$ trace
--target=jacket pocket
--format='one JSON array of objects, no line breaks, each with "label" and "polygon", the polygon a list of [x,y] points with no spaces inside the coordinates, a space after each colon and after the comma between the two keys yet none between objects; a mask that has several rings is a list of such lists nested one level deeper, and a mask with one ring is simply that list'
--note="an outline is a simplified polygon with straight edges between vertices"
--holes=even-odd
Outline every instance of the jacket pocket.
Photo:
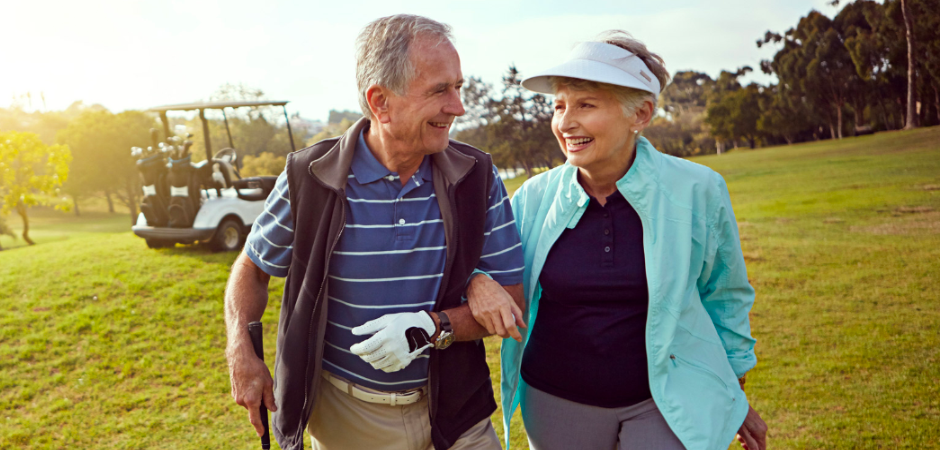
[{"label": "jacket pocket", "polygon": [[716,373],[702,364],[689,359],[684,358],[674,353],[670,354],[670,359],[675,362],[674,365],[678,365],[680,367],[686,367],[714,380],[730,394],[730,390],[728,384]]}]

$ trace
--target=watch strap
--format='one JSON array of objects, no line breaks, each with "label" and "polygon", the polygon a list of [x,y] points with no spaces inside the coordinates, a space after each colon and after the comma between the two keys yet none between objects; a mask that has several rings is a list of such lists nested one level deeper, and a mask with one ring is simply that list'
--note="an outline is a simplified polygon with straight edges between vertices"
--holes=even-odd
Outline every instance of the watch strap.
[{"label": "watch strap", "polygon": [[437,312],[440,321],[441,331],[446,332],[452,333],[453,331],[450,320],[446,313],[442,312]]}]

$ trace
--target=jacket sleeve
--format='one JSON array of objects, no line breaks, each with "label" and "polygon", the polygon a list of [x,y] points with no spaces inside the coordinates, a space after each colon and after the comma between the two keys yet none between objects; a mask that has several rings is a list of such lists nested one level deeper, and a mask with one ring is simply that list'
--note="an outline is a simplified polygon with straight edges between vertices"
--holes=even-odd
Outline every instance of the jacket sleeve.
[{"label": "jacket sleeve", "polygon": [[730,364],[736,376],[740,377],[756,365],[756,356],[754,351],[755,339],[751,336],[749,313],[755,298],[755,291],[749,283],[735,218],[726,184],[720,175],[714,173],[714,184],[717,188],[710,203],[712,207],[709,223],[709,234],[714,237],[708,240],[714,243],[709,247],[712,254],[706,257],[706,261],[698,283],[701,300],[715,327],[725,349]]}]

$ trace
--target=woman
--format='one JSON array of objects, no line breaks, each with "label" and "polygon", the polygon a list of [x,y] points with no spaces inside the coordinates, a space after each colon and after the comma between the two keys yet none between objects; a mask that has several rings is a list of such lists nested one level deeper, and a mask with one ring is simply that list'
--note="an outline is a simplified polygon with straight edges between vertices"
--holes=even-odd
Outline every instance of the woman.
[{"label": "woman", "polygon": [[[526,265],[524,283],[529,326],[521,343],[506,338],[502,345],[502,402],[508,447],[509,419],[519,403],[532,449],[725,449],[736,435],[748,450],[763,450],[767,426],[748,404],[743,389],[746,372],[756,364],[748,316],[755,295],[747,276],[729,195],[722,177],[708,168],[659,153],[640,133],[654,117],[657,96],[670,78],[661,58],[623,31],[612,31],[574,48],[567,61],[521,83],[532,91],[556,95],[552,128],[568,163],[527,180],[511,200],[522,242]],[[509,302],[485,296],[472,296],[471,307],[477,320],[491,331],[513,328]],[[487,289],[475,284],[491,282],[476,276],[470,289]]]}]

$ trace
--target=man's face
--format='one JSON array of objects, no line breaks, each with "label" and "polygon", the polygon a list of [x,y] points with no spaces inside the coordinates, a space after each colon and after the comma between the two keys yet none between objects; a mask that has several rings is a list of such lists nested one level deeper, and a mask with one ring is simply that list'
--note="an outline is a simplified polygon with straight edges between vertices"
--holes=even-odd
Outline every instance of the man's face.
[{"label": "man's face", "polygon": [[465,113],[460,96],[460,91],[463,81],[459,57],[456,50],[450,42],[445,41],[438,44],[435,39],[423,38],[419,36],[413,44],[410,51],[410,57],[416,72],[414,79],[407,86],[403,96],[391,95],[388,101],[388,130],[402,148],[411,150],[418,154],[431,154],[443,151],[449,144],[449,130],[455,118]]}]

